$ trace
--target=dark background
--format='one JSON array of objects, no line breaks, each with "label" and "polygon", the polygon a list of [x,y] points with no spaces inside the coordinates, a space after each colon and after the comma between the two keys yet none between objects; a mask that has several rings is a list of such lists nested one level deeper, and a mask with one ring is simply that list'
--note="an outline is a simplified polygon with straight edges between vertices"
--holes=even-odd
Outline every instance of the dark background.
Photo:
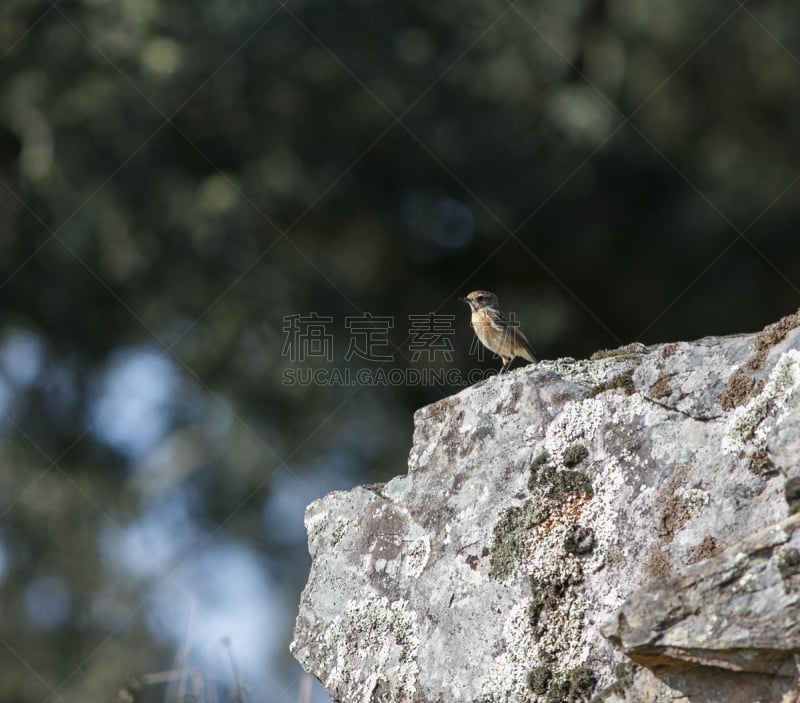
[{"label": "dark background", "polygon": [[[458,383],[355,386],[283,384],[286,369],[378,368],[379,363],[345,356],[351,338],[345,318],[367,312],[393,318],[394,360],[384,368],[497,369],[498,361],[471,356],[467,309],[455,299],[478,287],[493,290],[517,316],[540,357],[575,356],[637,340],[649,343],[758,330],[800,305],[800,118],[800,22],[795,1],[659,0],[452,0],[442,3],[290,0],[286,5],[252,0],[3,0],[0,20],[0,701],[112,701],[127,684],[144,700],[178,699],[152,676],[186,661],[231,701],[237,674],[253,701],[295,701],[300,671],[288,654],[293,618],[309,564],[301,515],[306,504],[330,490],[402,474],[411,440],[413,409],[459,390]],[[408,314],[455,315],[452,357],[410,359]],[[286,315],[331,316],[332,360],[288,358]]]}]

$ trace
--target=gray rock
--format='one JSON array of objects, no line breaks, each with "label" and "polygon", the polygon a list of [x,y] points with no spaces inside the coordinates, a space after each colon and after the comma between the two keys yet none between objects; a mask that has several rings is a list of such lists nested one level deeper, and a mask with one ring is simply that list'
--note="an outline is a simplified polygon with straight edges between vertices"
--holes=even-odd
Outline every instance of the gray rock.
[{"label": "gray rock", "polygon": [[612,620],[601,627],[602,634],[634,661],[662,673],[682,672],[694,666],[715,667],[737,672],[754,672],[794,678],[797,672],[793,655],[800,652],[800,516],[795,515],[739,542],[718,555],[669,576],[658,579],[632,594]]},{"label": "gray rock", "polygon": [[800,319],[796,314],[759,333],[646,348],[635,344],[590,359],[541,362],[479,384],[417,412],[408,473],[385,484],[331,494],[309,505],[305,517],[313,566],[300,605],[291,651],[337,702],[495,702],[570,703],[580,701],[793,702],[798,681],[795,657],[800,651],[796,588],[800,582],[800,517],[789,516],[800,504]]}]

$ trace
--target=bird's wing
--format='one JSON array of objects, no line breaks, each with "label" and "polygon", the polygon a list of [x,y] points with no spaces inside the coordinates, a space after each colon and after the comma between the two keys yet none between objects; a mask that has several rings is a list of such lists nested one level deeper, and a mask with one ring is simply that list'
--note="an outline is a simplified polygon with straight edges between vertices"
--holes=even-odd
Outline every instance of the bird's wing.
[{"label": "bird's wing", "polygon": [[492,327],[504,335],[509,335],[514,339],[516,343],[522,347],[520,355],[532,362],[535,361],[535,356],[528,340],[520,328],[518,322],[513,322],[500,310],[493,308],[484,310]]},{"label": "bird's wing", "polygon": [[503,312],[494,308],[486,308],[484,311],[490,322],[493,328],[502,333],[506,334],[511,330],[515,329],[519,325],[511,322]]},{"label": "bird's wing", "polygon": [[519,350],[519,355],[531,362],[535,362],[536,358],[530,343],[521,330],[517,329],[515,332],[515,341],[522,347]]}]

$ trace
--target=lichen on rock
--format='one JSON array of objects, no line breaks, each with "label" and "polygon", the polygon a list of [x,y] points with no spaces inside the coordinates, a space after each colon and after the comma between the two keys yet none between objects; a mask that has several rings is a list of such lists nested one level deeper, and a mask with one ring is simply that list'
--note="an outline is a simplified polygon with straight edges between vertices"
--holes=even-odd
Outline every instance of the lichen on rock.
[{"label": "lichen on rock", "polygon": [[[414,701],[418,671],[416,656],[419,643],[415,617],[408,609],[408,602],[401,599],[390,603],[386,597],[375,600],[347,602],[343,611],[322,634],[321,663],[330,671],[324,685],[332,692],[345,691],[355,684],[360,687],[358,703],[372,703],[383,699],[404,703]],[[363,663],[359,670],[354,670],[349,663],[358,661]],[[388,680],[387,670],[392,671],[392,680]]]},{"label": "lichen on rock", "polygon": [[779,700],[799,684],[793,657],[800,654],[800,612],[800,514],[800,473],[800,316],[768,327],[762,333],[649,347],[637,345],[602,353],[592,360],[563,359],[540,362],[489,380],[417,412],[408,472],[376,490],[361,488],[332,494],[310,505],[305,516],[313,565],[300,607],[291,651],[338,702],[586,703],[691,700],[697,703],[751,703],[756,700]]},{"label": "lichen on rock", "polygon": [[751,399],[744,406],[736,407],[731,413],[727,423],[722,449],[732,452],[741,451],[749,442],[759,449],[765,447],[766,439],[763,432],[759,432],[760,425],[771,415],[779,413],[783,408],[791,392],[800,382],[800,350],[793,349],[782,355],[760,392]]}]

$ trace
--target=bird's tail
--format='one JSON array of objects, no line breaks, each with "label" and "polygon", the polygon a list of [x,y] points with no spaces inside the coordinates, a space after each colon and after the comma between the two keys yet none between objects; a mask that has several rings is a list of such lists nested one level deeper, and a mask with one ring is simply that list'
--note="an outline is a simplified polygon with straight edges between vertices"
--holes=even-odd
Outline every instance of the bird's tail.
[{"label": "bird's tail", "polygon": [[537,361],[530,347],[526,345],[521,347],[518,351],[519,353],[518,355],[525,359],[529,362],[533,363]]},{"label": "bird's tail", "polygon": [[516,349],[517,355],[529,361],[533,364],[536,360],[536,358],[533,354],[533,349],[531,349],[531,344],[526,336],[519,331],[517,331],[516,338]]}]

